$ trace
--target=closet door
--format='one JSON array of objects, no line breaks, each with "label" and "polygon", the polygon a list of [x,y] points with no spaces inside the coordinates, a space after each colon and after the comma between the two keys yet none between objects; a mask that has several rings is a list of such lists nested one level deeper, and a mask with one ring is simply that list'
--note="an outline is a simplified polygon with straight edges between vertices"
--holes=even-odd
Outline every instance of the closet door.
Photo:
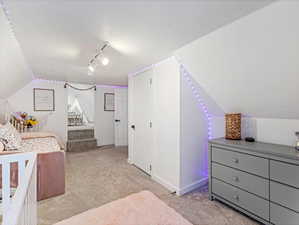
[{"label": "closet door", "polygon": [[130,94],[131,100],[131,112],[130,131],[132,135],[132,158],[133,164],[140,168],[146,173],[151,174],[151,170],[152,148],[153,144],[152,123],[152,108],[153,103],[152,84],[152,70],[150,70],[131,78],[134,81],[131,81],[132,86],[129,90],[133,92]]},{"label": "closet door", "polygon": [[119,89],[115,89],[114,96],[115,94],[115,110],[114,114],[115,130],[115,145],[118,146],[127,146],[128,144],[128,92],[127,88],[117,88]]}]

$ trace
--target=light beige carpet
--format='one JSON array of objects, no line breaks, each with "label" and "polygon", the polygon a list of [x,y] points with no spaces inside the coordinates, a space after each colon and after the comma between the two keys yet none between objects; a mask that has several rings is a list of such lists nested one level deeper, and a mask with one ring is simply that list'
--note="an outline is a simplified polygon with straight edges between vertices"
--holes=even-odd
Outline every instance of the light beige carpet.
[{"label": "light beige carpet", "polygon": [[89,210],[85,212],[80,214],[58,223],[55,225],[125,225],[193,225],[185,219],[173,209],[168,206],[162,201],[158,198],[152,193],[148,191],[143,191],[136,194],[129,195],[128,197],[114,201],[98,208]]},{"label": "light beige carpet", "polygon": [[147,190],[153,193],[170,207],[174,209],[182,216],[195,225],[259,225],[255,221],[217,201],[210,201],[208,198],[208,187],[206,186],[180,197],[170,192],[141,171],[127,162],[128,155],[127,148],[121,147],[106,149],[97,149],[92,151],[77,153],[66,153],[66,193],[60,196],[42,201],[38,203],[38,225],[52,225],[88,210],[100,207],[111,202],[142,191]]}]

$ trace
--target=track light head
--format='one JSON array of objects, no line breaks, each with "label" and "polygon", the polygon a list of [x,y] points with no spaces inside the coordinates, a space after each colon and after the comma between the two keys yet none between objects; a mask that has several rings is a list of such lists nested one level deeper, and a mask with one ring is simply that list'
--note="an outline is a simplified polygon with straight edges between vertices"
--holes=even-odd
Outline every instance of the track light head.
[{"label": "track light head", "polygon": [[106,57],[102,57],[101,60],[102,65],[105,66],[109,64],[109,59]]},{"label": "track light head", "polygon": [[88,67],[88,69],[90,72],[94,72],[95,70],[95,68],[90,64]]},{"label": "track light head", "polygon": [[104,50],[111,45],[110,44],[108,41],[106,41],[103,46],[99,49],[97,54],[90,60],[88,67],[88,75],[92,75],[95,71],[95,70],[97,66],[100,61],[103,66],[107,66],[109,63],[109,58],[105,57],[104,54]]}]

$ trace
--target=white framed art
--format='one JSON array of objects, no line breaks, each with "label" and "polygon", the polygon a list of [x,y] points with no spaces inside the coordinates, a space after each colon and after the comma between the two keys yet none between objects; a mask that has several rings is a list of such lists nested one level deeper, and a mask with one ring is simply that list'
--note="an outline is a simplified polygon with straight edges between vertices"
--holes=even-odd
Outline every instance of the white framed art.
[{"label": "white framed art", "polygon": [[115,111],[114,106],[114,93],[104,93],[104,111]]},{"label": "white framed art", "polygon": [[55,111],[55,93],[54,89],[48,89],[34,88],[33,91],[33,97],[34,107],[34,111]]}]

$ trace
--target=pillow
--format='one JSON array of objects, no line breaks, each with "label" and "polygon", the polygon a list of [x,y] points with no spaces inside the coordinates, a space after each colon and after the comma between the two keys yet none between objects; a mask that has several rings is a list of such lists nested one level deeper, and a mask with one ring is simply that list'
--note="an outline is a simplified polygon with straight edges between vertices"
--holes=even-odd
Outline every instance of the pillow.
[{"label": "pillow", "polygon": [[5,150],[5,145],[1,140],[0,138],[0,152],[6,151]]},{"label": "pillow", "polygon": [[7,143],[8,143],[6,139],[0,138],[0,152],[3,152],[7,150],[6,145],[7,147]]},{"label": "pillow", "polygon": [[21,144],[22,140],[20,135],[18,131],[8,122],[8,123],[1,127],[0,128],[0,139],[3,139],[7,141],[6,145],[5,143],[5,148],[7,151],[19,149],[21,146]]}]

